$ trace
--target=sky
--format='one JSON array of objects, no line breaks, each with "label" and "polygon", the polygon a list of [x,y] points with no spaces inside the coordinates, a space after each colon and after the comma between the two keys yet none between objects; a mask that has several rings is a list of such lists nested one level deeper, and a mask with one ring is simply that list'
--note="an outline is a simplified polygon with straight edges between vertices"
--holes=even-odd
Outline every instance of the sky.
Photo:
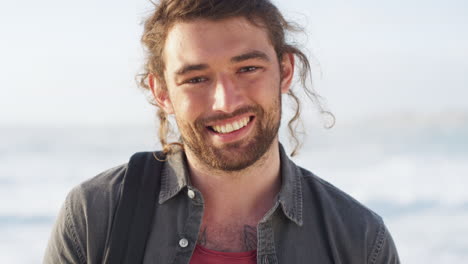
[{"label": "sky", "polygon": [[[409,0],[378,1],[364,0],[297,0],[279,1],[274,1],[288,19],[295,21],[306,29],[307,36],[297,36],[297,41],[307,50],[313,65],[313,80],[316,91],[325,98],[326,105],[341,120],[348,121],[376,116],[410,113],[468,112],[468,3],[463,0]],[[142,22],[152,9],[148,0],[126,1],[122,0],[80,1],[48,0],[38,1],[26,0],[22,1],[1,1],[0,7],[0,124],[142,124],[154,121],[154,108],[148,104],[142,91],[138,89],[134,77],[141,70],[144,54],[139,40],[142,30]]]}]

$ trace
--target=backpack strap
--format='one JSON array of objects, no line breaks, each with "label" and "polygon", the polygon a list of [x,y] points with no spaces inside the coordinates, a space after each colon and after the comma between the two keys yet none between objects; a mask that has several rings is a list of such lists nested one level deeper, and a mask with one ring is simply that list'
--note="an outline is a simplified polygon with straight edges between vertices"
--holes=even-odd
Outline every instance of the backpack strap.
[{"label": "backpack strap", "polygon": [[[161,161],[156,160],[152,152],[141,152],[133,155],[130,159],[124,179],[120,198],[113,218],[108,245],[103,263],[109,264],[122,263],[142,263],[146,245],[147,239],[151,230],[151,226],[157,198],[156,191],[160,182],[160,173],[162,165]],[[154,153],[160,160],[164,160],[162,153]]]}]

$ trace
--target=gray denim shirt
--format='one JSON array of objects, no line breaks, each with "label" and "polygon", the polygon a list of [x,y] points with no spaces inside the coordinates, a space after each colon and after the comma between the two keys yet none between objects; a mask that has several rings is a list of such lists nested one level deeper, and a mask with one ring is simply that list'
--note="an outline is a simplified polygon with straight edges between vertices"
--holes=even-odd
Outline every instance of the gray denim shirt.
[{"label": "gray denim shirt", "polygon": [[[362,264],[367,263],[392,264],[400,263],[394,242],[380,217],[348,195],[306,170],[295,165],[287,156],[280,145],[282,185],[275,204],[257,225],[257,263],[275,263]],[[67,197],[56,221],[44,258],[44,263],[83,263],[96,264],[102,262],[109,237],[113,214],[118,202],[126,168],[126,164],[104,172],[74,188]],[[171,156],[164,162],[160,176],[160,185],[157,193],[159,201],[154,209],[154,218],[146,249],[143,263],[172,263],[176,264],[189,263],[196,244],[201,224],[204,206],[202,194],[190,184],[184,152],[180,152]]]}]

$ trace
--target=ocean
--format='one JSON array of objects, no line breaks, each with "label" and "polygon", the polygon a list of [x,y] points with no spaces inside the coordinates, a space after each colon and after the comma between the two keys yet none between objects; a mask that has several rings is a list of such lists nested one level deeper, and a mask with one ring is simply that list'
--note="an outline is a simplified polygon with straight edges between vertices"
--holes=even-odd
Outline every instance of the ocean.
[{"label": "ocean", "polygon": [[[422,116],[402,115],[366,119],[347,124],[338,124],[330,130],[306,126],[307,137],[298,156],[293,158],[297,163],[346,192],[383,217],[396,243],[402,263],[440,264],[445,263],[468,263],[468,114],[459,114]],[[158,149],[155,128],[150,125],[76,125],[72,126],[0,125],[0,239],[0,263],[40,263],[57,213],[66,195],[72,187],[104,170],[126,162],[134,152]],[[282,135],[286,150],[290,149],[286,137]]]}]

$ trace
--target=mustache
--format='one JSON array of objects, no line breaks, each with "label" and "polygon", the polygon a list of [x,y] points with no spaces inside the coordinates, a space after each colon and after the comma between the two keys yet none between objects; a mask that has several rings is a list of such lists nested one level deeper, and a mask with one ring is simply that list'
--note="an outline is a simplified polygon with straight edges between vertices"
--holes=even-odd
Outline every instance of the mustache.
[{"label": "mustache", "polygon": [[247,106],[237,109],[233,112],[231,113],[227,113],[217,114],[209,117],[203,118],[201,118],[196,121],[196,125],[200,127],[201,125],[203,128],[205,123],[212,122],[221,121],[230,118],[247,113],[253,113],[259,116],[262,112],[261,106],[254,105],[252,106]]}]

